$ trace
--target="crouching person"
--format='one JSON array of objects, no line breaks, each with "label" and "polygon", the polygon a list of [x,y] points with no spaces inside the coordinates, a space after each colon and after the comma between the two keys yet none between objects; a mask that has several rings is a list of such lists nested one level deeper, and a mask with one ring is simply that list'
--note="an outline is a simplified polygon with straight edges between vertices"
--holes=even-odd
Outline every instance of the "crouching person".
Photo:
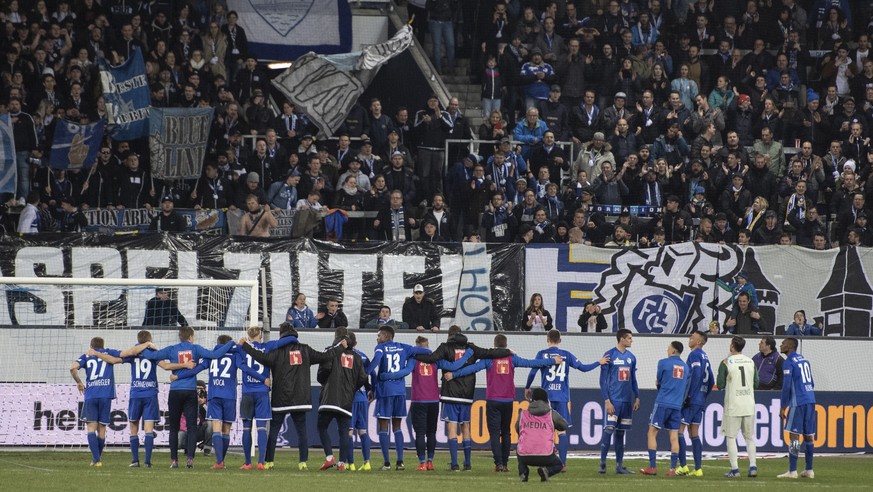
[{"label": "crouching person", "polygon": [[517,455],[520,481],[528,482],[529,467],[535,466],[542,481],[548,481],[549,477],[560,472],[563,465],[556,452],[554,441],[555,431],[567,431],[568,424],[564,418],[551,408],[546,390],[540,388],[534,388],[531,394],[531,399],[528,409],[523,411],[516,424],[518,435]]}]

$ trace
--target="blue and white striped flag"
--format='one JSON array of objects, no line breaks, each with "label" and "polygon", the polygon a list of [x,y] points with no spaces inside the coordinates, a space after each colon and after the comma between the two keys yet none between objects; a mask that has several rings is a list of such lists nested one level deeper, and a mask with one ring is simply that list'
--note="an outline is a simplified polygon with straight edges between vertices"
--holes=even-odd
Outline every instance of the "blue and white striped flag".
[{"label": "blue and white striped flag", "polygon": [[0,193],[15,193],[17,179],[16,154],[14,141],[13,130],[9,113],[0,115]]}]

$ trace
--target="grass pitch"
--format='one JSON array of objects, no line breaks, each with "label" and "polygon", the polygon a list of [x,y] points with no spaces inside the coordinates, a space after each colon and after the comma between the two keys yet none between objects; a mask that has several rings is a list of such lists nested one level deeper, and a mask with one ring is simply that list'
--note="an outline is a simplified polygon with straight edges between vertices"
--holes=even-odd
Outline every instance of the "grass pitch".
[{"label": "grass pitch", "polygon": [[[519,490],[544,487],[568,490],[616,490],[643,490],[758,489],[767,491],[807,489],[813,487],[825,487],[835,490],[870,489],[873,482],[873,463],[867,455],[830,457],[822,456],[815,459],[816,479],[778,480],[775,476],[787,470],[787,459],[758,459],[759,478],[724,479],[722,475],[730,469],[726,460],[704,460],[705,477],[663,477],[670,463],[658,460],[659,476],[616,476],[611,472],[615,462],[610,460],[606,476],[597,474],[597,459],[569,459],[567,473],[553,477],[550,483],[541,485],[534,469],[528,483],[519,483],[515,459],[510,461],[510,473],[494,474],[490,453],[476,452],[473,458],[473,472],[451,472],[447,469],[448,456],[447,452],[438,452],[435,462],[437,471],[416,473],[417,460],[414,452],[406,451],[407,469],[403,471],[380,472],[375,469],[382,463],[373,462],[373,472],[317,471],[323,459],[322,453],[315,449],[310,452],[309,471],[297,471],[296,452],[278,451],[274,469],[267,471],[241,471],[242,456],[232,451],[227,460],[228,469],[220,471],[209,470],[215,459],[199,453],[192,469],[169,469],[169,454],[164,451],[155,452],[152,469],[128,468],[130,457],[129,452],[109,451],[104,454],[104,467],[90,468],[90,453],[77,451],[18,451],[0,452],[0,490],[131,491],[235,491],[301,490],[307,492],[332,491],[417,491],[435,490],[449,492],[466,491]],[[642,460],[626,460],[626,468],[636,471],[647,464]],[[740,459],[740,466],[744,476],[748,467],[747,461]],[[373,457],[380,456],[378,448],[374,447]]]}]

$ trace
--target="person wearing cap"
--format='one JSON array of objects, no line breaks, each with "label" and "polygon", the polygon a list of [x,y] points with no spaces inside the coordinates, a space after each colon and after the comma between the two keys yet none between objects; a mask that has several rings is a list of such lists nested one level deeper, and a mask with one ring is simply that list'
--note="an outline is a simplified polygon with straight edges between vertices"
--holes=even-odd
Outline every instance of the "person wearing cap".
[{"label": "person wearing cap", "polygon": [[743,174],[733,174],[729,183],[720,196],[720,209],[727,214],[727,217],[732,227],[741,227],[744,219],[744,215],[751,205],[753,200],[750,193],[744,186],[745,181]]},{"label": "person wearing cap", "polygon": [[384,172],[384,168],[388,168],[388,164],[381,161],[381,157],[373,151],[374,147],[372,141],[368,139],[360,142],[361,146],[357,155],[351,160],[357,160],[360,164],[360,169],[362,173],[369,176]]},{"label": "person wearing cap", "polygon": [[426,109],[419,110],[415,116],[414,124],[417,134],[417,142],[418,156],[415,167],[415,171],[421,185],[420,198],[425,199],[443,190],[443,169],[445,157],[445,141],[449,136],[453,126],[453,120],[447,111],[441,110],[437,96],[433,94],[428,98]]},{"label": "person wearing cap", "polygon": [[554,132],[555,140],[560,141],[568,141],[570,138],[570,127],[569,122],[570,112],[568,107],[565,103],[561,101],[561,89],[559,85],[553,84],[550,88],[548,98],[545,100],[538,101],[537,106],[541,119],[545,122],[550,131]]},{"label": "person wearing cap", "polygon": [[698,181],[696,186],[691,189],[691,201],[690,199],[682,209],[689,214],[690,219],[701,219],[705,217],[710,217],[714,212],[714,206],[706,200],[707,191],[705,186],[706,182]]},{"label": "person wearing cap", "polygon": [[390,162],[392,156],[397,152],[401,153],[404,156],[405,164],[408,168],[414,169],[414,162],[412,156],[408,147],[401,142],[400,135],[400,131],[394,127],[392,122],[392,126],[389,130],[387,136],[387,145],[383,147],[383,151],[381,155],[381,159],[382,163],[386,163]]},{"label": "person wearing cap", "polygon": [[803,141],[809,141],[813,143],[813,153],[816,155],[823,155],[827,141],[821,137],[828,132],[824,132],[824,124],[828,123],[827,118],[823,117],[824,113],[821,107],[821,96],[810,88],[807,91],[806,104],[801,110],[799,117],[801,121],[797,131],[797,136]]},{"label": "person wearing cap", "polygon": [[666,244],[674,244],[684,242],[690,239],[692,227],[692,217],[684,210],[680,209],[680,198],[673,194],[666,196],[664,211],[661,217],[661,224],[665,232],[665,238]]},{"label": "person wearing cap", "polygon": [[602,171],[602,167],[603,163],[608,162],[615,167],[615,158],[612,152],[612,147],[607,141],[603,132],[598,131],[593,133],[592,140],[588,142],[583,143],[579,152],[570,169],[571,176],[577,176],[579,171],[586,171],[589,178],[600,175]]},{"label": "person wearing cap", "polygon": [[445,180],[445,189],[447,190],[449,207],[458,213],[458,219],[463,215],[463,202],[466,191],[466,186],[473,174],[474,166],[479,163],[479,155],[471,153],[465,156],[458,162],[453,165],[447,174]]},{"label": "person wearing cap", "polygon": [[530,393],[530,403],[526,409],[522,411],[516,425],[516,431],[518,435],[517,456],[519,473],[519,477],[522,482],[528,482],[530,466],[536,466],[541,481],[548,481],[550,477],[561,472],[563,465],[556,452],[554,444],[554,432],[566,432],[568,428],[568,423],[559,413],[551,408],[546,390],[542,388],[534,388]]},{"label": "person wearing cap", "polygon": [[416,192],[420,190],[415,181],[412,171],[405,167],[405,160],[401,153],[395,153],[391,158],[390,167],[382,171],[388,191],[389,190],[398,190],[402,192],[404,206],[411,207],[416,197]]},{"label": "person wearing cap", "polygon": [[149,231],[166,232],[183,232],[187,230],[188,226],[187,221],[179,213],[174,210],[174,197],[169,194],[162,197],[161,202],[161,211],[150,221]]},{"label": "person wearing cap", "polygon": [[557,76],[552,66],[544,61],[543,56],[543,52],[539,48],[533,47],[530,53],[530,60],[522,65],[518,84],[524,87],[525,105],[526,110],[536,106],[538,101],[544,101],[548,99],[550,86],[557,81]]},{"label": "person wearing cap", "polygon": [[632,109],[626,106],[628,95],[624,92],[620,91],[615,93],[612,105],[603,111],[603,124],[602,129],[606,135],[612,135],[617,127],[619,120],[624,119],[628,121],[632,120],[635,115]]},{"label": "person wearing cap", "polygon": [[247,203],[249,195],[255,195],[259,204],[263,203],[267,203],[266,194],[264,190],[260,185],[260,177],[257,172],[248,172],[241,180],[245,179],[242,184],[238,184],[234,197],[232,206],[244,211],[248,209]]},{"label": "person wearing cap", "polygon": [[74,198],[65,196],[60,199],[60,207],[63,213],[60,219],[60,228],[61,232],[83,232],[88,225],[87,217],[84,214],[77,206]]},{"label": "person wearing cap", "polygon": [[729,223],[726,212],[718,212],[714,218],[714,225],[711,232],[713,242],[726,244],[730,244],[737,241],[736,227],[732,227]]},{"label": "person wearing cap", "polygon": [[438,243],[446,242],[445,238],[438,233],[437,224],[432,218],[426,218],[422,220],[421,228],[418,239],[419,242]]},{"label": "person wearing cap", "polygon": [[260,90],[262,95],[267,93],[270,87],[270,78],[258,67],[257,60],[254,56],[249,54],[245,57],[243,67],[238,71],[233,79],[234,94],[239,104],[246,104],[255,94],[257,90]]},{"label": "person wearing cap", "polygon": [[773,131],[768,127],[764,126],[760,131],[760,139],[755,141],[751,153],[752,158],[760,154],[768,156],[768,167],[775,176],[783,176],[786,171],[785,152],[782,144],[774,139]]},{"label": "person wearing cap", "polygon": [[435,332],[439,331],[440,322],[439,313],[433,300],[425,297],[424,287],[420,284],[416,284],[413,289],[413,296],[406,299],[403,305],[402,314],[402,321],[408,324],[410,328],[420,331],[429,330]]},{"label": "person wearing cap", "polygon": [[518,122],[513,131],[513,140],[522,142],[522,154],[525,159],[530,159],[534,146],[542,143],[544,133],[549,130],[548,126],[545,121],[539,119],[539,112],[535,106],[529,106],[526,111],[526,117]]},{"label": "person wearing cap", "polygon": [[295,169],[287,172],[285,178],[272,183],[267,193],[267,202],[274,211],[289,210],[295,209],[298,198],[298,192],[297,188],[301,178],[299,170]]},{"label": "person wearing cap", "polygon": [[182,313],[179,311],[177,301],[170,298],[170,289],[166,288],[157,288],[155,291],[155,296],[147,301],[142,326],[188,326],[188,322]]},{"label": "person wearing cap", "polygon": [[772,210],[767,210],[764,214],[764,224],[753,230],[752,239],[752,243],[756,245],[774,245],[779,243],[781,236],[783,232],[781,226],[778,222],[776,212]]}]

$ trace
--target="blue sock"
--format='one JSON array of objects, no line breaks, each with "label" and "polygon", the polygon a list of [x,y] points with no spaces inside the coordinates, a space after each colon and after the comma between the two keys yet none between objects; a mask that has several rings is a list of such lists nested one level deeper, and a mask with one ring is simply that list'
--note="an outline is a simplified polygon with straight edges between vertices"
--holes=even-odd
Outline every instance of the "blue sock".
[{"label": "blue sock", "polygon": [[363,434],[359,435],[360,443],[361,441],[362,457],[365,462],[370,462],[371,446],[371,441],[367,432]]},{"label": "blue sock", "polygon": [[222,436],[220,432],[213,432],[212,437],[214,451],[215,453],[216,463],[223,463],[223,453],[222,453],[224,442]]},{"label": "blue sock", "polygon": [[625,445],[624,440],[625,430],[617,430],[615,433],[615,445],[616,463],[618,467],[623,466],[623,461],[624,451]]},{"label": "blue sock", "polygon": [[808,439],[805,443],[805,452],[806,470],[813,470],[814,441]]},{"label": "blue sock", "polygon": [[266,427],[257,427],[257,436],[258,458],[258,463],[264,463],[268,439],[268,433]]},{"label": "blue sock", "polygon": [[789,471],[795,471],[797,470],[797,466],[798,456],[789,453]]},{"label": "blue sock", "polygon": [[92,462],[96,463],[100,461],[100,452],[98,439],[96,431],[94,432],[88,432],[87,436],[88,442],[88,447],[92,454]]},{"label": "blue sock", "polygon": [[102,453],[105,447],[106,440],[104,439],[106,438],[99,438],[99,435],[98,438],[98,445],[100,454],[102,457]]},{"label": "blue sock", "polygon": [[702,469],[702,443],[699,436],[691,437],[692,443],[693,457],[694,461],[695,469]]},{"label": "blue sock", "polygon": [[472,442],[469,438],[463,441],[464,459],[464,466],[470,466],[471,464]]},{"label": "blue sock", "polygon": [[614,430],[606,428],[603,432],[600,447],[601,452],[600,463],[605,464]]},{"label": "blue sock", "polygon": [[679,449],[678,459],[679,465],[683,467],[687,465],[687,455],[686,457],[687,450],[686,443],[684,437],[684,435],[680,434],[678,439]]},{"label": "blue sock", "polygon": [[450,455],[451,465],[454,466],[458,465],[458,445],[457,438],[453,438],[449,437],[448,440],[449,449]]},{"label": "blue sock", "polygon": [[559,434],[558,439],[558,446],[559,456],[562,463],[566,464],[567,455],[569,446],[569,436],[565,433],[563,434]]},{"label": "blue sock", "polygon": [[151,463],[151,459],[152,453],[154,446],[154,441],[156,436],[154,432],[147,432],[145,435],[145,463]]},{"label": "blue sock", "polygon": [[222,434],[223,445],[222,456],[221,462],[224,462],[227,453],[229,448],[230,442],[230,434]]},{"label": "blue sock", "polygon": [[397,456],[397,461],[400,462],[404,461],[403,456],[404,446],[405,442],[402,430],[394,431],[394,439]]},{"label": "blue sock", "polygon": [[139,449],[140,443],[138,435],[130,437],[130,447],[132,458],[132,463],[139,463]]},{"label": "blue sock", "polygon": [[676,467],[677,462],[678,458],[678,454],[676,453],[671,453],[670,464],[671,462],[670,469],[675,469]]},{"label": "blue sock", "polygon": [[246,420],[243,428],[242,443],[244,459],[245,465],[251,465],[251,449],[253,441],[251,431],[251,420]]},{"label": "blue sock", "polygon": [[652,449],[648,449],[649,463],[649,467],[652,468],[656,468],[656,450]]},{"label": "blue sock", "polygon": [[386,430],[378,432],[379,436],[380,445],[383,457],[383,463],[390,463],[389,457],[390,443],[390,433]]}]

